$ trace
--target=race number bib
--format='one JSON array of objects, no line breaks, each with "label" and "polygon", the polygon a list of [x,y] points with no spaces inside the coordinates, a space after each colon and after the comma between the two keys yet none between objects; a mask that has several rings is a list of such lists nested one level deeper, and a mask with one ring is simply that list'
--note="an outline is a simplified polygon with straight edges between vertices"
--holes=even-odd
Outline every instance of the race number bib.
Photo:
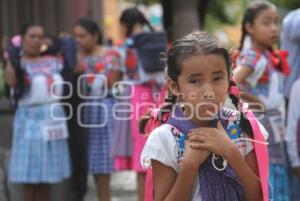
[{"label": "race number bib", "polygon": [[276,114],[278,115],[271,116],[269,117],[269,121],[272,129],[275,141],[275,143],[279,143],[283,141],[284,137],[284,122],[282,117],[281,114]]},{"label": "race number bib", "polygon": [[42,126],[43,137],[45,141],[50,141],[67,139],[68,137],[68,131],[67,126],[65,121],[47,121],[43,123]]}]

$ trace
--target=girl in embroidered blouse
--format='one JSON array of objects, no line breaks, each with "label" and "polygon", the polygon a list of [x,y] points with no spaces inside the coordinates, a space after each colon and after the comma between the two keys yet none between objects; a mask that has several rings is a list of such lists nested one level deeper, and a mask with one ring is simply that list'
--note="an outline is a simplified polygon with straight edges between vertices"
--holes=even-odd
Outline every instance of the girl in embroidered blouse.
[{"label": "girl in embroidered blouse", "polygon": [[79,81],[81,85],[81,92],[84,97],[85,103],[80,118],[83,118],[84,127],[87,135],[88,141],[87,153],[88,159],[88,172],[94,176],[97,186],[99,200],[108,201],[110,200],[110,175],[113,171],[113,159],[111,155],[112,133],[113,125],[114,121],[113,116],[113,106],[115,99],[112,92],[112,87],[114,83],[120,80],[122,76],[120,56],[118,52],[111,48],[100,45],[101,41],[101,36],[100,29],[96,23],[89,19],[85,18],[78,21],[74,28],[74,35],[79,45],[78,58],[78,66],[77,71],[83,74],[85,77]]},{"label": "girl in embroidered blouse", "polygon": [[[5,76],[7,84],[12,88],[19,91],[18,107],[15,115],[12,152],[10,160],[9,175],[9,181],[13,183],[18,183],[23,185],[23,195],[24,201],[50,201],[51,185],[59,183],[71,175],[70,163],[68,146],[67,142],[68,132],[66,128],[66,117],[63,106],[58,104],[59,98],[53,98],[52,93],[59,97],[62,95],[62,87],[58,84],[51,85],[56,82],[58,83],[63,81],[61,74],[63,66],[60,58],[49,56],[41,56],[40,51],[44,36],[44,32],[43,27],[33,24],[29,24],[24,26],[21,32],[22,40],[20,58],[9,59],[6,69]],[[54,132],[61,135],[54,136]],[[56,119],[61,117],[61,120]]]},{"label": "girl in embroidered blouse", "polygon": [[[249,200],[262,201],[262,192],[256,156],[251,142],[244,138],[251,139],[253,135],[250,123],[243,112],[237,112],[242,110],[235,84],[231,79],[231,66],[229,53],[218,39],[206,32],[196,32],[188,35],[174,43],[167,53],[167,80],[169,91],[169,95],[166,100],[170,103],[160,109],[160,116],[178,103],[181,107],[175,106],[175,113],[162,125],[152,131],[142,152],[141,161],[145,168],[152,166],[154,187],[154,201],[173,201],[177,200],[184,201],[192,200],[215,201]],[[237,115],[230,115],[234,121],[224,120],[217,117],[224,111],[223,106],[228,94],[236,108]],[[267,134],[263,127],[259,124],[261,131]],[[142,130],[145,122],[141,121]],[[219,172],[222,167],[226,169]],[[228,161],[228,167],[224,162]]]},{"label": "girl in embroidered blouse", "polygon": [[269,141],[270,165],[270,182],[273,187],[274,196],[274,200],[290,200],[288,179],[286,167],[287,161],[284,149],[284,122],[283,115],[278,108],[284,105],[283,85],[284,77],[288,75],[289,71],[286,58],[286,52],[272,50],[277,41],[279,34],[279,17],[275,6],[265,1],[255,1],[249,5],[245,12],[242,27],[242,35],[240,51],[240,55],[237,61],[237,66],[233,73],[234,78],[237,83],[243,92],[242,98],[246,101],[261,107],[265,112],[256,114],[263,117],[260,120],[270,135]]}]

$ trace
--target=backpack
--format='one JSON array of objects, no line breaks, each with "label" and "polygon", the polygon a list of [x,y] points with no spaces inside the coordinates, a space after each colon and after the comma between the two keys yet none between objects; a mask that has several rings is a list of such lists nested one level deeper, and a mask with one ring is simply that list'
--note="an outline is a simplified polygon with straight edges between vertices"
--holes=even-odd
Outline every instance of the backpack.
[{"label": "backpack", "polygon": [[133,42],[132,47],[136,49],[137,53],[138,59],[143,70],[147,73],[151,73],[160,72],[164,71],[164,64],[160,59],[160,55],[161,53],[166,51],[167,47],[167,37],[165,32],[147,32],[145,33],[137,34],[132,37]]}]

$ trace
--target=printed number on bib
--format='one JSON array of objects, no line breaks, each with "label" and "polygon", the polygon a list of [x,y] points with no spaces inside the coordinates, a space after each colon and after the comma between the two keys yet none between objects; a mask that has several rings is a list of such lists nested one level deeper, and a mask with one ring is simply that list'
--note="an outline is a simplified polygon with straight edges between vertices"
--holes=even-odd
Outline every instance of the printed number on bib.
[{"label": "printed number on bib", "polygon": [[46,121],[48,122],[44,122],[42,126],[43,137],[45,141],[50,141],[66,139],[68,138],[68,132],[66,122],[62,121]]}]

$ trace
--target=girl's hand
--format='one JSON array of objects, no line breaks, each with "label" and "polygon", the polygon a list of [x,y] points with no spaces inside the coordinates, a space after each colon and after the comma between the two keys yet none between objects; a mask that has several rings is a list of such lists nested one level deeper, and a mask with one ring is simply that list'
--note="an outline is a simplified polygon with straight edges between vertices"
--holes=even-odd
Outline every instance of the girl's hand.
[{"label": "girl's hand", "polygon": [[188,140],[191,144],[191,148],[205,150],[212,152],[217,155],[222,156],[227,159],[228,159],[233,151],[236,151],[237,149],[236,145],[234,144],[228,136],[226,132],[220,122],[218,122],[217,127],[218,128],[200,128],[191,130],[191,131],[188,136]]},{"label": "girl's hand", "polygon": [[184,162],[182,163],[188,164],[197,169],[198,169],[200,165],[204,162],[211,153],[210,151],[203,149],[194,149],[192,146],[192,142],[191,142],[187,140],[185,142]]}]

